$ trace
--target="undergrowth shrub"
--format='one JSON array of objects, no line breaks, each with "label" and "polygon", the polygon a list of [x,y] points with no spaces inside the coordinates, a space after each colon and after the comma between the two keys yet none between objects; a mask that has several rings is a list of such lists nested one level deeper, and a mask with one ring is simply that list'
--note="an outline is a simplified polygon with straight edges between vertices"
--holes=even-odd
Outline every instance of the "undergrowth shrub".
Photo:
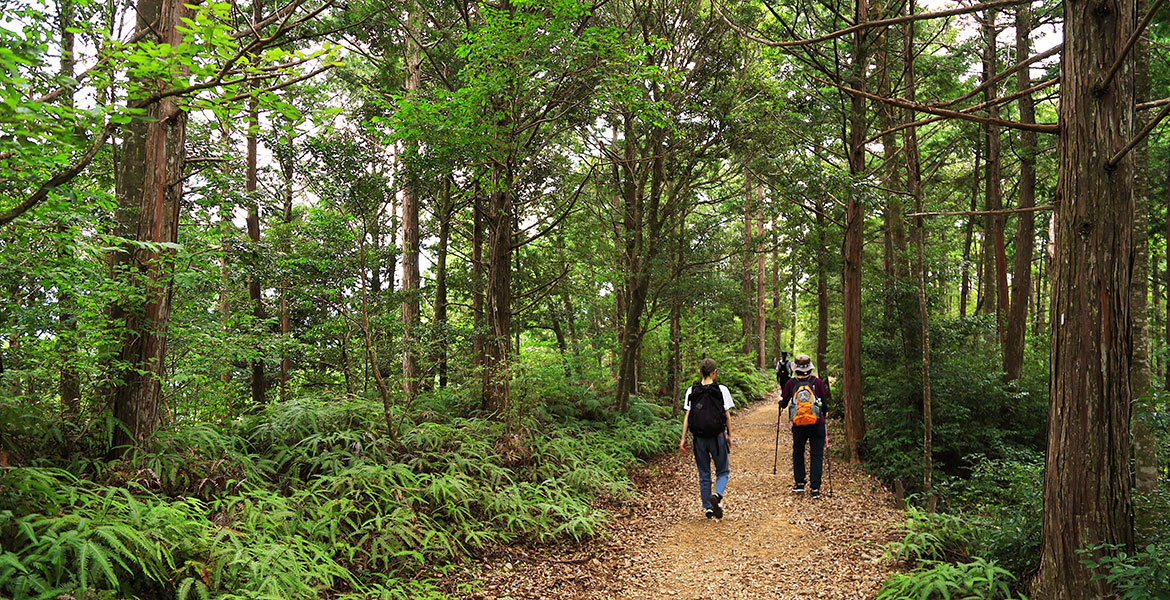
[{"label": "undergrowth shrub", "polygon": [[1018,597],[1012,595],[1011,589],[1015,579],[1010,572],[997,565],[994,561],[977,558],[968,563],[958,564],[936,561],[924,561],[920,568],[910,573],[895,573],[879,590],[876,600],[949,600],[953,599],[974,600],[1011,600]]},{"label": "undergrowth shrub", "polygon": [[1131,555],[1119,547],[1110,545],[1095,546],[1084,553],[1103,553],[1100,559],[1084,559],[1084,563],[1090,568],[1100,571],[1094,578],[1107,580],[1113,587],[1117,597],[1122,600],[1170,600],[1170,543],[1150,544]]},{"label": "undergrowth shrub", "polygon": [[[24,466],[0,470],[0,597],[178,598],[445,598],[450,587],[444,575],[467,558],[510,544],[577,543],[597,534],[607,515],[601,507],[634,494],[629,472],[640,460],[674,449],[681,426],[666,407],[635,397],[627,414],[615,413],[603,392],[550,376],[532,387],[529,399],[536,406],[499,421],[482,417],[467,391],[443,390],[425,394],[413,407],[395,407],[397,438],[387,436],[380,401],[350,397],[298,398],[221,425],[191,421],[164,427],[149,443],[105,464],[98,453],[88,460],[44,454],[40,446],[19,456],[38,456],[41,464],[69,467]],[[33,448],[38,430],[52,421],[31,417],[20,443]],[[100,446],[106,431],[98,425],[78,445]],[[544,391],[570,409],[558,412],[542,401]],[[47,446],[63,434],[41,432]]]}]

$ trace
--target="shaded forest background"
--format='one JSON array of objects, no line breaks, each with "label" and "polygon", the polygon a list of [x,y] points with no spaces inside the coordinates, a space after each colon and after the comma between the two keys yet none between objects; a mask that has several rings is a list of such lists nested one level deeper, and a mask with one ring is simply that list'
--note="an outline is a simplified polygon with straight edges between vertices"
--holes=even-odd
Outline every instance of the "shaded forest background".
[{"label": "shaded forest background", "polygon": [[475,593],[454,584],[470,558],[507,544],[586,543],[601,531],[607,507],[636,493],[628,472],[640,461],[671,450],[680,432],[681,397],[702,357],[715,357],[738,405],[763,399],[781,351],[808,353],[833,387],[838,459],[862,463],[909,504],[905,538],[888,553],[907,568],[883,587],[882,598],[919,597],[933,587],[985,598],[1170,597],[1170,513],[1167,509],[1170,363],[1170,148],[1166,136],[1169,24],[1161,2],[1118,5],[1110,18],[1081,14],[1078,4],[1014,1],[920,7],[911,1],[736,3],[530,0],[496,3],[220,2],[57,0],[0,5],[0,324],[0,595],[6,597],[447,598]]}]

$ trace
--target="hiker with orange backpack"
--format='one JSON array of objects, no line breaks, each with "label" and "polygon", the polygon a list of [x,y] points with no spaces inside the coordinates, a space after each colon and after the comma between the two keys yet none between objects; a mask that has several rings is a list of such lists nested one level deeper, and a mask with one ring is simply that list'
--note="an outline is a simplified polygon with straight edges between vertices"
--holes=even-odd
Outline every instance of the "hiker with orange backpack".
[{"label": "hiker with orange backpack", "polygon": [[[726,386],[715,383],[717,364],[712,358],[704,358],[699,365],[701,381],[694,384],[687,390],[684,400],[684,410],[683,433],[678,446],[680,452],[685,451],[687,431],[693,433],[693,452],[699,476],[701,502],[707,519],[723,517],[722,502],[730,471],[729,458],[731,443],[729,424],[729,410],[734,407],[730,392]],[[715,485],[712,491],[711,465],[713,461],[715,466]]]},{"label": "hiker with orange backpack", "polygon": [[[800,354],[793,359],[793,369],[795,376],[785,384],[779,406],[781,414],[787,407],[793,440],[793,457],[794,493],[804,493],[806,484],[805,445],[809,446],[809,494],[814,499],[819,499],[822,480],[822,465],[826,442],[826,420],[828,404],[831,398],[828,385],[812,373],[815,368],[808,354]],[[781,425],[779,417],[777,424],[778,431]]]}]

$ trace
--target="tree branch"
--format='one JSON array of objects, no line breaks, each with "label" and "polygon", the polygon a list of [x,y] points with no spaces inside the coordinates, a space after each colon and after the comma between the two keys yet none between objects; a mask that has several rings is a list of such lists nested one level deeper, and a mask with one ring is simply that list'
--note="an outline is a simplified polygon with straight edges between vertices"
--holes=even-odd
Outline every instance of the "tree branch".
[{"label": "tree branch", "polygon": [[1097,81],[1094,86],[1095,93],[1103,93],[1106,89],[1112,79],[1120,69],[1124,63],[1126,58],[1149,24],[1152,18],[1166,0],[1155,0],[1154,4],[1151,6],[1142,20],[1136,27],[1118,55],[1113,64],[1105,76]]},{"label": "tree branch", "polygon": [[716,9],[727,24],[736,31],[751,40],[768,46],[785,48],[810,45],[846,36],[867,29],[882,27],[913,21],[924,20],[966,14],[991,9],[1013,6],[1032,2],[1029,0],[995,0],[988,2],[983,2],[971,7],[963,7],[942,11],[917,14],[864,22],[817,37],[798,40],[776,41],[755,36],[747,32],[739,25],[726,16],[721,6],[716,5]]},{"label": "tree branch", "polygon": [[836,83],[823,80],[816,78],[824,84],[837,87],[848,94],[861,96],[865,98],[920,112],[982,123],[988,123],[1010,128],[1053,134],[1059,132],[1058,124],[1048,123],[1030,124],[978,116],[956,111],[941,109],[932,106],[897,98],[888,98],[878,95],[858,90]]},{"label": "tree branch", "polygon": [[1045,210],[1051,210],[1056,208],[1052,205],[1031,207],[994,210],[976,211],[953,211],[908,213],[903,215],[904,218],[936,216],[975,216],[996,215],[1031,212]]},{"label": "tree branch", "polygon": [[1108,170],[1115,168],[1125,155],[1144,139],[1148,136],[1151,131],[1170,113],[1170,104],[1168,104],[1137,134],[1116,154],[1106,163],[1105,168]]}]

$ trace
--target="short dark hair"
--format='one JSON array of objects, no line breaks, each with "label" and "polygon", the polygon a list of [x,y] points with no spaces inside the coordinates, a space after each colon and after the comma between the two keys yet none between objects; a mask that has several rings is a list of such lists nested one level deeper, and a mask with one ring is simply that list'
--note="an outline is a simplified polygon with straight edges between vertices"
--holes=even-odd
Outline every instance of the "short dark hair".
[{"label": "short dark hair", "polygon": [[700,361],[699,369],[704,378],[708,377],[716,371],[717,367],[716,361],[711,358],[705,358]]}]

